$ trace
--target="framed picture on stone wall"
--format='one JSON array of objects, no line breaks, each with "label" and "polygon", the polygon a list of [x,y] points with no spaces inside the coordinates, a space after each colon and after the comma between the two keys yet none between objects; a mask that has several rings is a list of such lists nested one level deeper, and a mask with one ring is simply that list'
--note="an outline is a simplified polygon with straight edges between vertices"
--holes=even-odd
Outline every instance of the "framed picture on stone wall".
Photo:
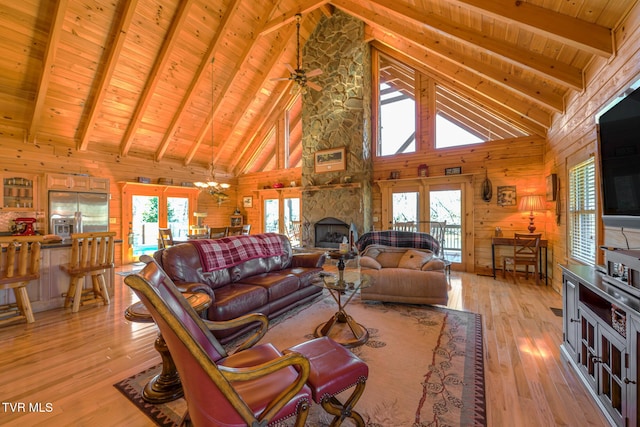
[{"label": "framed picture on stone wall", "polygon": [[335,148],[317,151],[314,156],[315,173],[331,172],[342,171],[346,170],[346,151],[345,147],[341,147]]}]

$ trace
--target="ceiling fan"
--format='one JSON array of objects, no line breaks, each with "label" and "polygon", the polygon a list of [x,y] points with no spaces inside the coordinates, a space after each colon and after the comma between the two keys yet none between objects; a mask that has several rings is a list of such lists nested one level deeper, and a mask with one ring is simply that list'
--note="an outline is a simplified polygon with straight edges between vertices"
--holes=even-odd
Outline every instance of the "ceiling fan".
[{"label": "ceiling fan", "polygon": [[296,68],[294,68],[289,64],[285,64],[290,73],[289,77],[277,78],[271,79],[275,81],[292,80],[304,91],[307,86],[317,91],[322,90],[322,87],[316,83],[307,80],[311,77],[318,76],[324,72],[319,68],[306,72],[302,67],[300,49],[300,28],[301,14],[296,14],[297,53],[296,51],[297,57]]}]

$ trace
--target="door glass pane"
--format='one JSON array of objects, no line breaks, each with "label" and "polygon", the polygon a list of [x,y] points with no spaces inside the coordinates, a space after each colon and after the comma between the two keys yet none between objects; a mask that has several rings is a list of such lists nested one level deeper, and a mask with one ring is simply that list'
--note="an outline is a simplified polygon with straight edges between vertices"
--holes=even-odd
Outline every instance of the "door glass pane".
[{"label": "door glass pane", "polygon": [[419,198],[419,193],[414,191],[409,192],[400,192],[392,194],[392,213],[393,223],[403,223],[410,222],[417,223],[419,216],[419,210],[418,206]]},{"label": "door glass pane", "polygon": [[264,216],[265,232],[270,232],[279,233],[279,199],[266,199],[264,202]]},{"label": "door glass pane", "polygon": [[283,217],[284,232],[290,239],[292,246],[300,246],[301,243],[300,238],[300,198],[285,198],[283,201],[284,208]]},{"label": "door glass pane", "polygon": [[430,204],[430,221],[446,222],[444,241],[444,253],[445,259],[455,262],[461,262],[462,246],[462,238],[461,227],[462,219],[461,190],[440,190],[429,192]]},{"label": "door glass pane", "polygon": [[167,226],[171,229],[173,238],[183,240],[187,239],[187,235],[189,234],[189,204],[187,198],[177,197],[167,197]]},{"label": "door glass pane", "polygon": [[153,254],[158,248],[158,212],[159,198],[155,196],[138,196],[134,195],[132,198],[132,210],[133,254],[134,258],[144,254]]}]

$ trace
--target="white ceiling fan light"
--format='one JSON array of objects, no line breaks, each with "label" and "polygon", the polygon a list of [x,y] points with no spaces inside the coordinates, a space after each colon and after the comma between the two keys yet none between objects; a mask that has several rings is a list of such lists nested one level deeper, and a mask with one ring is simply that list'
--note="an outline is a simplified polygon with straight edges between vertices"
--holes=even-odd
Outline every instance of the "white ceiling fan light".
[{"label": "white ceiling fan light", "polygon": [[313,70],[308,72],[302,68],[302,64],[300,48],[300,28],[301,14],[297,13],[296,16],[296,68],[295,68],[289,64],[285,64],[286,67],[290,74],[288,77],[278,78],[271,79],[274,81],[290,80],[294,82],[300,90],[305,91],[307,87],[317,91],[322,90],[322,87],[316,83],[308,80],[310,78],[320,75],[324,72],[319,68]]}]

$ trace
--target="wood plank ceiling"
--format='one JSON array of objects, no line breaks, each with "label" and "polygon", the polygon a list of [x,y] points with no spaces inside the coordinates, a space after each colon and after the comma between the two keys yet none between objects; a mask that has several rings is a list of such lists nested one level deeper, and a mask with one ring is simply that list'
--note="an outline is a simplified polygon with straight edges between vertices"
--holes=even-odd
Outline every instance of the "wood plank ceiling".
[{"label": "wood plank ceiling", "polygon": [[[217,170],[236,175],[266,168],[274,152],[273,124],[280,111],[294,105],[289,82],[271,80],[288,75],[286,65],[296,63],[295,13],[303,13],[301,29],[302,44],[322,19],[339,9],[363,21],[371,44],[439,82],[514,121],[532,134],[545,135],[554,113],[563,113],[568,92],[583,90],[585,69],[595,57],[610,58],[614,53],[612,31],[636,1],[542,0],[514,1],[480,0],[132,0],[0,0],[0,111],[0,132],[6,137],[15,136],[26,143],[51,144],[60,150],[85,150],[206,167],[214,157]],[[299,105],[292,120],[299,123]]]}]

